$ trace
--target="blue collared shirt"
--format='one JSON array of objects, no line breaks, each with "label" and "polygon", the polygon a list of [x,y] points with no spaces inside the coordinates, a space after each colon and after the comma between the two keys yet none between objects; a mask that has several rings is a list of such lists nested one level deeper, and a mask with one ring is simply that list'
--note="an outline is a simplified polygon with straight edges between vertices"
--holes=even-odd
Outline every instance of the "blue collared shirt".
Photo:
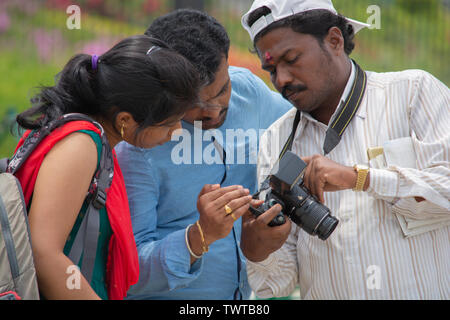
[{"label": "blue collared shirt", "polygon": [[[235,222],[233,229],[227,237],[214,242],[210,246],[209,251],[191,265],[189,252],[185,240],[185,231],[187,226],[194,223],[200,217],[196,206],[198,194],[205,184],[241,185],[249,189],[252,194],[256,191],[256,163],[259,139],[262,131],[290,109],[292,105],[276,92],[272,91],[258,78],[245,69],[230,66],[229,71],[232,86],[232,90],[227,117],[223,125],[218,129],[203,131],[186,122],[182,122],[183,133],[166,144],[150,149],[141,149],[122,142],[116,148],[117,155],[125,180],[130,207],[133,229],[138,249],[140,268],[139,282],[129,290],[127,299],[177,299],[182,300],[201,299],[248,299],[251,293],[247,279],[245,258],[240,250],[241,218]],[[216,146],[211,140],[216,139]]]}]

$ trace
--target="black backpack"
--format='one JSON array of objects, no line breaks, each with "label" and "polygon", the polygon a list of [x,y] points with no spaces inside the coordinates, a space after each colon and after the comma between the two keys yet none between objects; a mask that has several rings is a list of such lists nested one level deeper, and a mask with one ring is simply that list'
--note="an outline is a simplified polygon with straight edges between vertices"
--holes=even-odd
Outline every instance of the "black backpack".
[{"label": "black backpack", "polygon": [[73,244],[68,256],[76,265],[83,253],[83,259],[80,271],[90,284],[94,267],[100,223],[99,211],[106,205],[106,189],[110,187],[114,172],[114,166],[112,152],[101,125],[85,115],[76,113],[71,113],[51,122],[46,126],[29,134],[24,143],[11,159],[0,159],[0,299],[39,299],[36,277],[31,248],[31,241],[27,215],[27,210],[20,183],[14,175],[20,168],[39,143],[55,129],[71,121],[87,121],[95,125],[101,132],[102,147],[100,165],[93,178],[86,199],[89,205]]}]

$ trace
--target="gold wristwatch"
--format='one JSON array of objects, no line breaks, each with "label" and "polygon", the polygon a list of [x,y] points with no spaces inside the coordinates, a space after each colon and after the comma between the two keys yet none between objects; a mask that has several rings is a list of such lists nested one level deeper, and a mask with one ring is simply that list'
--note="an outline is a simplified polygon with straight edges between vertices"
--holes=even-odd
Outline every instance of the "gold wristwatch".
[{"label": "gold wristwatch", "polygon": [[364,186],[369,172],[369,167],[365,165],[356,164],[353,168],[357,173],[357,181],[355,186],[353,189],[353,191],[363,191]]}]

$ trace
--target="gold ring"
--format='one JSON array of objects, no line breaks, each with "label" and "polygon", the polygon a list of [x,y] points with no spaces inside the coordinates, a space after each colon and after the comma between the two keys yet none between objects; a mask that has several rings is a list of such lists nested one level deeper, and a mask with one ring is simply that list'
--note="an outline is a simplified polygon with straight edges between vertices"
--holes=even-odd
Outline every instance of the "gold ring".
[{"label": "gold ring", "polygon": [[227,205],[224,206],[225,210],[225,211],[227,215],[232,214],[233,210]]},{"label": "gold ring", "polygon": [[231,216],[234,220],[235,222],[237,219],[234,214],[234,213],[229,214],[231,215]]}]

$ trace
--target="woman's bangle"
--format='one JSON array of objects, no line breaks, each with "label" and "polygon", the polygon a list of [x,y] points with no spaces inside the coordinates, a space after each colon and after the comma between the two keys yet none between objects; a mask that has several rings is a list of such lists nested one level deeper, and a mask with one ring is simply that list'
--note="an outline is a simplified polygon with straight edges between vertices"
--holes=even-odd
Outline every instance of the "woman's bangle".
[{"label": "woman's bangle", "polygon": [[197,259],[199,259],[203,256],[198,256],[195,254],[193,252],[190,247],[188,239],[188,232],[191,226],[193,226],[193,224],[191,224],[187,226],[185,233],[185,237],[186,245],[191,256],[192,256]]},{"label": "woman's bangle", "polygon": [[199,220],[197,220],[196,223],[197,226],[201,237],[203,249],[203,254],[207,252],[208,252],[209,249],[207,245],[206,244],[203,232],[199,222]]}]

